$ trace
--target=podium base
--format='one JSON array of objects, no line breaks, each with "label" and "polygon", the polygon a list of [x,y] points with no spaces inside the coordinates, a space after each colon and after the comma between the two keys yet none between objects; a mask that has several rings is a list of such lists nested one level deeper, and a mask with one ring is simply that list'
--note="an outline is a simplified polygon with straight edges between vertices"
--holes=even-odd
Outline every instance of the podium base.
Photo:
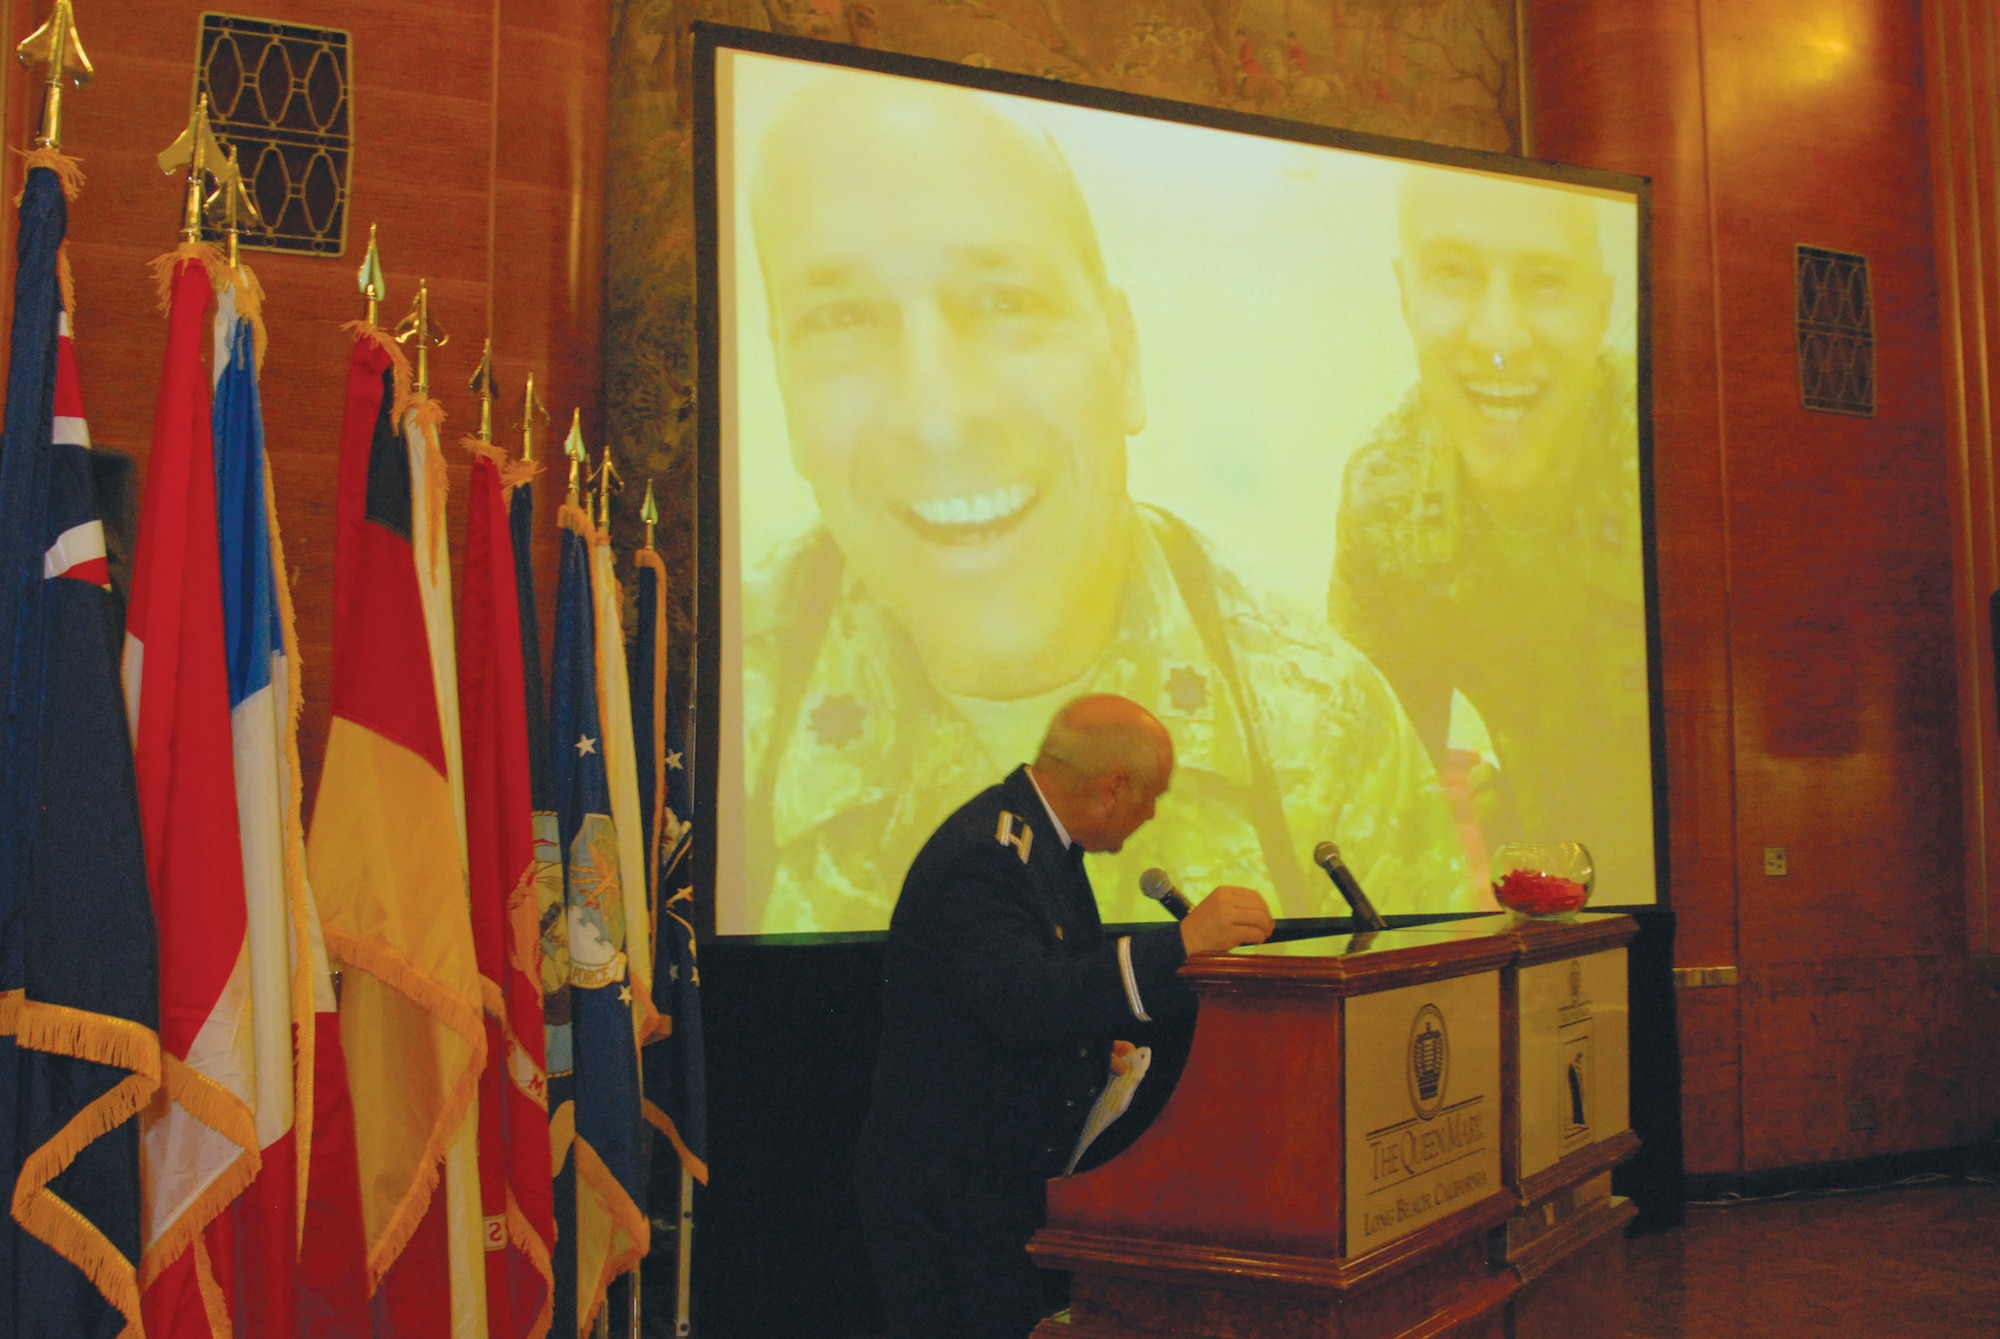
[{"label": "podium base", "polygon": [[1277,1284],[1267,1277],[1178,1279],[1079,1272],[1073,1277],[1071,1307],[1067,1317],[1046,1319],[1033,1333],[1035,1339],[1301,1339],[1505,1339],[1508,1302],[1520,1283],[1514,1273],[1490,1269],[1484,1242],[1475,1235],[1355,1289],[1333,1289]]},{"label": "podium base", "polygon": [[1623,1339],[1625,1328],[1626,1294],[1624,1263],[1624,1229],[1638,1211],[1628,1198],[1611,1196],[1596,1200],[1510,1252],[1508,1263],[1521,1282],[1506,1308],[1506,1339]]}]

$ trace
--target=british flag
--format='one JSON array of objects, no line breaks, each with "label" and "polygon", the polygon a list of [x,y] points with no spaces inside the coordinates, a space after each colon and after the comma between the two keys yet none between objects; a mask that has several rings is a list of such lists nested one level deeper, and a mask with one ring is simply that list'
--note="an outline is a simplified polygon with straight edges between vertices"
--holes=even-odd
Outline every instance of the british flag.
[{"label": "british flag", "polygon": [[30,166],[23,194],[4,436],[0,444],[0,1173],[11,1193],[12,1213],[0,1227],[0,1332],[28,1334],[138,1333],[140,1222],[137,1117],[161,1078],[155,933],[148,897],[135,776],[112,643],[116,621],[104,536],[92,494],[90,450],[58,273],[67,206],[59,163]]}]

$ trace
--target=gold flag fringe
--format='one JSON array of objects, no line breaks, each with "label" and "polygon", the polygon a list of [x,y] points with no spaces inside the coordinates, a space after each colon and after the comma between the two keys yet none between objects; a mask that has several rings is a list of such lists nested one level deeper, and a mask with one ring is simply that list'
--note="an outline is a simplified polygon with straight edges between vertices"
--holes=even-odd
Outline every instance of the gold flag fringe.
[{"label": "gold flag fringe", "polygon": [[228,1307],[228,1302],[215,1276],[213,1263],[204,1238],[198,1236],[193,1244],[195,1278],[210,1330],[211,1339],[233,1339],[234,1330]]},{"label": "gold flag fringe", "polygon": [[555,1287],[555,1281],[550,1246],[537,1235],[520,1207],[511,1183],[503,1183],[505,1198],[505,1218],[509,1241],[522,1253],[545,1282],[544,1300],[526,1335],[526,1339],[545,1339],[552,1327]]},{"label": "gold flag fringe", "polygon": [[132,1071],[108,1092],[73,1115],[57,1133],[23,1160],[11,1197],[11,1213],[20,1226],[76,1266],[127,1321],[119,1339],[134,1339],[143,1334],[137,1267],[96,1226],[48,1188],[88,1145],[133,1118],[151,1101],[161,1081],[161,1053],[156,1033],[139,1023],[12,995],[16,1039],[20,1046]]},{"label": "gold flag fringe", "polygon": [[173,280],[180,264],[191,261],[201,263],[207,272],[212,292],[220,292],[226,286],[233,286],[233,277],[223,252],[211,244],[200,242],[183,242],[172,251],[154,258],[149,264],[155,286],[158,309],[163,315],[169,310]]},{"label": "gold flag fringe", "polygon": [[645,1213],[633,1200],[587,1140],[578,1137],[574,1144],[578,1185],[588,1184],[601,1198],[614,1223],[626,1233],[630,1243],[625,1250],[609,1253],[590,1291],[587,1309],[583,1304],[583,1280],[579,1279],[579,1334],[588,1333],[605,1302],[608,1288],[615,1279],[633,1269],[650,1250],[650,1223]]},{"label": "gold flag fringe", "polygon": [[645,1120],[669,1140],[679,1156],[682,1165],[698,1181],[704,1185],[708,1184],[708,1167],[705,1161],[694,1154],[684,1142],[673,1119],[661,1108],[649,1100],[642,1100],[642,1110]]},{"label": "gold flag fringe", "polygon": [[284,724],[284,747],[288,786],[281,814],[284,882],[292,942],[291,1003],[294,1031],[294,1134],[296,1185],[296,1252],[302,1253],[315,1122],[316,1044],[317,1013],[308,919],[318,914],[308,895],[302,816],[302,771],[297,734],[302,711],[302,661],[297,649],[296,622],[276,505],[268,452],[264,460],[265,504],[287,676],[287,719]]},{"label": "gold flag fringe", "polygon": [[232,269],[224,265],[228,287],[234,290],[235,305],[239,317],[249,323],[252,329],[255,371],[260,372],[268,347],[268,335],[262,315],[265,294],[256,275],[246,263],[240,263]]},{"label": "gold flag fringe", "polygon": [[[56,174],[66,200],[74,203],[86,182],[80,159],[65,155],[56,149],[44,146],[27,151],[13,150],[24,159],[23,184],[12,201],[18,207],[24,197],[27,174],[36,168],[47,168]],[[63,310],[69,314],[73,333],[76,325],[76,302],[67,239],[59,245],[57,256],[57,275]]]},{"label": "gold flag fringe", "polygon": [[503,472],[510,459],[503,449],[492,443],[471,435],[466,435],[459,439],[458,446],[476,459],[484,459],[493,463],[497,471]]},{"label": "gold flag fringe", "polygon": [[74,277],[70,262],[68,244],[66,239],[58,248],[57,259],[57,279],[64,311],[69,315],[72,337],[75,333],[77,322]]},{"label": "gold flag fringe", "polygon": [[64,154],[59,149],[43,146],[30,150],[13,150],[23,158],[23,185],[12,201],[18,208],[24,197],[27,174],[36,168],[46,168],[57,174],[65,199],[74,203],[86,182],[81,160]]},{"label": "gold flag fringe", "polygon": [[420,1159],[417,1176],[385,1226],[380,1240],[369,1245],[367,1265],[371,1296],[419,1226],[443,1172],[443,1160],[453,1139],[472,1109],[486,1061],[486,1036],[479,1002],[464,999],[434,980],[380,940],[355,934],[328,923],[323,927],[329,953],[354,970],[364,971],[403,996],[467,1043],[471,1050],[465,1070],[450,1087]]},{"label": "gold flag fringe", "polygon": [[339,327],[358,341],[366,340],[374,343],[384,351],[391,360],[394,376],[394,401],[391,407],[391,422],[401,423],[412,394],[412,370],[408,358],[389,332],[364,320],[352,320]]},{"label": "gold flag fringe", "polygon": [[426,455],[425,475],[431,546],[429,557],[433,579],[437,576],[439,564],[446,560],[446,510],[449,494],[449,479],[440,439],[439,429],[447,416],[442,404],[425,394],[416,393],[409,399],[408,422],[421,432]]},{"label": "gold flag fringe", "polygon": [[540,463],[513,458],[505,462],[501,467],[501,479],[504,497],[508,496],[517,487],[529,484],[542,473],[543,467]]},{"label": "gold flag fringe", "polygon": [[543,471],[540,463],[520,460],[494,444],[471,435],[459,438],[459,447],[476,458],[491,460],[499,474],[504,497],[521,484],[529,483]]},{"label": "gold flag fringe", "polygon": [[199,1239],[206,1226],[253,1182],[262,1167],[253,1111],[239,1096],[179,1058],[163,1051],[163,1080],[159,1097],[182,1108],[195,1119],[238,1146],[243,1152],[142,1252],[139,1280],[143,1291]]},{"label": "gold flag fringe", "polygon": [[126,1321],[117,1339],[143,1339],[139,1283],[135,1265],[89,1220],[46,1187],[84,1147],[136,1115],[155,1091],[157,1079],[141,1073],[131,1074],[74,1117],[50,1140],[23,1162],[12,1198],[11,1211],[17,1224],[75,1266]]},{"label": "gold flag fringe", "polygon": [[558,510],[557,527],[570,530],[578,535],[588,544],[593,545],[598,542],[600,535],[586,508],[566,502]]}]

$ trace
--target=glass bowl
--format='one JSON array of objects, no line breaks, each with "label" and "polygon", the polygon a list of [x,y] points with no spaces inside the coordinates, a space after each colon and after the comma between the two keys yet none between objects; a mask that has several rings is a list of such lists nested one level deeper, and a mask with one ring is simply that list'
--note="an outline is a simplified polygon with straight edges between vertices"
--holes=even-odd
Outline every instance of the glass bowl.
[{"label": "glass bowl", "polygon": [[1492,856],[1491,869],[1494,895],[1499,904],[1527,921],[1570,921],[1588,902],[1594,882],[1594,867],[1588,848],[1579,843],[1514,843],[1501,845]]}]

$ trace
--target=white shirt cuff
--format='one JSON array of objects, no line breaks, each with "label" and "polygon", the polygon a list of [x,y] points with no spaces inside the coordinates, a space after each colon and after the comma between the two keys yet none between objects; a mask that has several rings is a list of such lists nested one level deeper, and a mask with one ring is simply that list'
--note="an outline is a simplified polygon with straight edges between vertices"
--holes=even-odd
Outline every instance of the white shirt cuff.
[{"label": "white shirt cuff", "polygon": [[1117,948],[1119,963],[1124,987],[1131,1010],[1138,1022],[1152,1022],[1151,1018],[1144,1010],[1134,972],[1131,954],[1131,939],[1129,935],[1119,937]]}]

